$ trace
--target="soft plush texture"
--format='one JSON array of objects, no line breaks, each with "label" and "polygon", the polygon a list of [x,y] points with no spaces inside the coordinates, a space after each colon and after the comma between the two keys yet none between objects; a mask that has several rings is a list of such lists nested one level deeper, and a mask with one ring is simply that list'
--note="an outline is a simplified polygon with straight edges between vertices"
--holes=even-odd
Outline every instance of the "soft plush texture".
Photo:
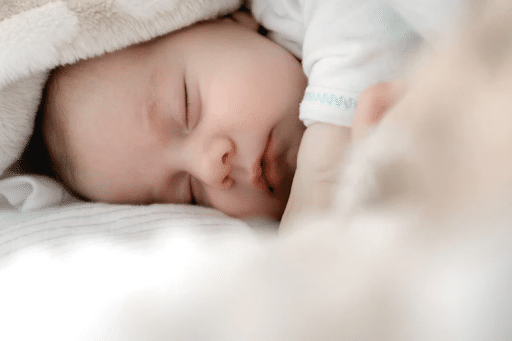
[{"label": "soft plush texture", "polygon": [[189,25],[200,20],[210,19],[237,9],[241,4],[240,0],[79,0],[58,1],[37,0],[5,0],[0,3],[0,174],[19,158],[32,132],[34,119],[48,73],[54,67],[98,55],[153,38]]}]

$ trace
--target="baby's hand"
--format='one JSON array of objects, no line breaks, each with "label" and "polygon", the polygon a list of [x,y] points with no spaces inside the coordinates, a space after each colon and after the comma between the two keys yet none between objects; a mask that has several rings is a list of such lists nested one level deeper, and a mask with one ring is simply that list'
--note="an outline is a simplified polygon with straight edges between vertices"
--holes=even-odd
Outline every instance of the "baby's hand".
[{"label": "baby's hand", "polygon": [[331,207],[334,195],[333,191],[337,182],[340,163],[344,160],[345,152],[350,142],[359,140],[365,137],[376,124],[380,121],[391,106],[395,104],[404,92],[403,82],[398,81],[377,84],[366,89],[360,96],[352,129],[345,127],[340,127],[325,123],[314,123],[306,129],[300,146],[297,163],[297,170],[294,177],[290,197],[281,221],[280,230],[287,230],[290,225],[296,225],[301,218],[317,214],[327,210]]},{"label": "baby's hand", "polygon": [[352,139],[355,141],[359,140],[367,136],[371,129],[380,121],[391,106],[393,106],[402,95],[404,91],[404,83],[399,80],[394,80],[396,81],[381,83],[371,86],[362,92],[359,98],[352,128]]},{"label": "baby's hand", "polygon": [[332,203],[334,187],[337,181],[339,165],[344,156],[345,151],[350,139],[350,128],[337,126],[325,123],[314,123],[306,129],[299,150],[297,162],[297,167],[292,186],[290,197],[280,224],[280,231],[284,231],[291,225],[296,225],[301,218],[317,214],[330,208]]}]

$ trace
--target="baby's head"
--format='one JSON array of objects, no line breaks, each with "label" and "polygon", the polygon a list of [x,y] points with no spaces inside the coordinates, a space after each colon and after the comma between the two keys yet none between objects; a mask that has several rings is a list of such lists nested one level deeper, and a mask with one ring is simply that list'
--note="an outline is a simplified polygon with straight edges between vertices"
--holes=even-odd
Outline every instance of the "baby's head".
[{"label": "baby's head", "polygon": [[257,33],[258,24],[247,14],[239,12],[236,16],[200,23],[149,42],[57,69],[49,81],[42,128],[44,137],[56,172],[61,180],[78,195],[91,200],[115,203],[195,203],[216,208],[232,216],[264,216],[280,218],[287,202],[296,165],[297,153],[304,128],[298,117],[299,106],[307,82],[299,62],[289,52]]}]

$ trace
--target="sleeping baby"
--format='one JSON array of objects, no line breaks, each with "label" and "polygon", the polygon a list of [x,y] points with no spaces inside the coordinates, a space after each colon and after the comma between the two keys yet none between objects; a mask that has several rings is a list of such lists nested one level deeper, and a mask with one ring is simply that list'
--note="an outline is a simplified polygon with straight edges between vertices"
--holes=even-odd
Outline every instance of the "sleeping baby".
[{"label": "sleeping baby", "polygon": [[267,3],[256,1],[250,5],[254,14],[269,30],[268,38],[262,34],[258,23],[248,12],[237,12],[230,16],[197,24],[147,42],[56,69],[51,74],[44,94],[42,130],[53,168],[59,179],[78,196],[89,200],[116,203],[182,203],[209,206],[236,217],[262,216],[280,219],[286,210],[286,219],[328,208],[339,164],[353,135],[362,136],[380,117],[396,95],[390,84],[371,85],[392,79],[407,54],[422,38],[392,9],[374,1],[308,1],[293,8],[287,1]]}]

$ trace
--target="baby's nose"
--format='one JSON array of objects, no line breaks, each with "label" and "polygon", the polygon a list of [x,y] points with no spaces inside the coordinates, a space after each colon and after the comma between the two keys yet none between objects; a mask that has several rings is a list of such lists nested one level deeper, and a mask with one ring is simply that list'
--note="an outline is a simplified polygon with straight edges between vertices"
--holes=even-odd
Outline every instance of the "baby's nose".
[{"label": "baby's nose", "polygon": [[232,140],[227,137],[218,137],[213,139],[207,147],[203,156],[203,161],[201,165],[202,166],[199,172],[201,179],[204,183],[217,188],[228,188],[234,184],[234,180],[231,176],[232,162],[235,155],[235,146]]}]

